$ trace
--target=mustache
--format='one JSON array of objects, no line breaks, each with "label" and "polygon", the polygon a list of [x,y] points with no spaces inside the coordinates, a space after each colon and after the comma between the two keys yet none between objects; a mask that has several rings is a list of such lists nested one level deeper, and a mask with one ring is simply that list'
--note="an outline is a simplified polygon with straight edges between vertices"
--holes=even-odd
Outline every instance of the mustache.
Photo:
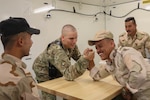
[{"label": "mustache", "polygon": [[129,30],[127,30],[127,32],[132,32]]}]

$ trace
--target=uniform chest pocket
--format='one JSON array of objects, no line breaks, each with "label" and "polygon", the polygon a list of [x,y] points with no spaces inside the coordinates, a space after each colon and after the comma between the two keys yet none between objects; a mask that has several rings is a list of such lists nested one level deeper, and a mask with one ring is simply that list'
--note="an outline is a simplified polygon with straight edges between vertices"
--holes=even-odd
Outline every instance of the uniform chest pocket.
[{"label": "uniform chest pocket", "polygon": [[136,49],[139,49],[144,48],[144,43],[146,42],[141,40],[137,40],[133,43],[133,47]]}]

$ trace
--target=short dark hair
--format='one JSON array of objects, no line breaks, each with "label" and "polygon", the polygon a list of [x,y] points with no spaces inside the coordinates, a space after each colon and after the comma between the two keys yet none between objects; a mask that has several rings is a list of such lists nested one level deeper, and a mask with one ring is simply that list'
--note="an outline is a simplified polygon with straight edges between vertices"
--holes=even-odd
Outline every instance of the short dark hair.
[{"label": "short dark hair", "polygon": [[[13,44],[16,40],[18,37],[19,36],[24,36],[25,34],[25,31],[23,34],[23,32],[19,34],[9,35],[8,36],[2,35],[1,37],[1,41],[5,50],[6,46],[10,48],[11,48]],[[27,33],[26,31],[26,34],[30,34],[31,33]]]},{"label": "short dark hair", "polygon": [[126,22],[132,21],[135,25],[136,23],[135,18],[133,17],[129,17],[125,19],[125,23]]}]

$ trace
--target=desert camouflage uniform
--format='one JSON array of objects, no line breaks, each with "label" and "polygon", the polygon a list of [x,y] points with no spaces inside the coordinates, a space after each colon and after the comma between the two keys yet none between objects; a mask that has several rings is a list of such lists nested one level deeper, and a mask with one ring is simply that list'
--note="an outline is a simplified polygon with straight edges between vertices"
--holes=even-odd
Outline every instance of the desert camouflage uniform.
[{"label": "desert camouflage uniform", "polygon": [[150,100],[150,65],[147,59],[144,59],[142,55],[136,50],[130,47],[120,47],[117,49],[115,49],[111,52],[110,57],[112,61],[113,62],[110,62],[106,61],[106,65],[102,65],[104,66],[99,68],[98,67],[94,67],[91,71],[90,73],[91,77],[95,80],[99,80],[111,74],[111,76],[112,74],[118,83],[119,83],[123,86],[127,87],[134,95],[137,99],[138,100]]},{"label": "desert camouflage uniform", "polygon": [[[61,43],[59,39],[55,41],[59,41],[60,42],[55,42],[51,44],[49,48],[46,48],[44,52],[39,55],[35,60],[34,64],[33,65],[33,71],[34,69],[36,76],[36,80],[37,78],[38,82],[42,82],[46,81],[50,79],[49,74],[49,62],[57,68],[62,74],[65,78],[67,80],[71,81],[80,76],[84,73],[89,65],[89,61],[84,58],[81,55],[79,51],[77,45],[73,50],[71,49],[66,49]],[[50,98],[53,96],[51,95],[50,95],[46,97],[46,95],[44,92],[45,100],[55,100],[55,98]],[[71,58],[72,58],[76,61],[74,65],[71,64]],[[61,82],[60,83],[61,85]],[[49,99],[46,99],[47,98]]]},{"label": "desert camouflage uniform", "polygon": [[126,46],[135,48],[137,50],[142,53],[143,57],[146,57],[146,53],[145,49],[147,49],[147,50],[150,54],[150,38],[148,34],[144,32],[141,32],[137,31],[135,36],[134,36],[132,40],[131,36],[128,36],[128,33],[123,33],[123,34],[119,36],[119,42],[118,47],[121,46]]},{"label": "desert camouflage uniform", "polygon": [[27,71],[25,63],[24,63],[19,59],[15,57],[8,54],[4,54],[3,53],[2,58],[0,61],[0,100],[40,100],[39,97],[37,88],[35,82],[32,77],[29,71]]}]

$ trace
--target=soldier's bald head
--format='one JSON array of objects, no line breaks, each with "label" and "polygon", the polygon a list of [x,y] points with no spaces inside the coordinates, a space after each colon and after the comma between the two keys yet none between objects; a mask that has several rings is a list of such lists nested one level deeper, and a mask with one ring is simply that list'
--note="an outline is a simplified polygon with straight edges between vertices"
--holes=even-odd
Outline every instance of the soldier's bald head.
[{"label": "soldier's bald head", "polygon": [[62,35],[67,35],[67,33],[73,32],[77,32],[75,27],[74,26],[70,24],[67,24],[63,26],[62,30],[61,34],[62,32]]}]

